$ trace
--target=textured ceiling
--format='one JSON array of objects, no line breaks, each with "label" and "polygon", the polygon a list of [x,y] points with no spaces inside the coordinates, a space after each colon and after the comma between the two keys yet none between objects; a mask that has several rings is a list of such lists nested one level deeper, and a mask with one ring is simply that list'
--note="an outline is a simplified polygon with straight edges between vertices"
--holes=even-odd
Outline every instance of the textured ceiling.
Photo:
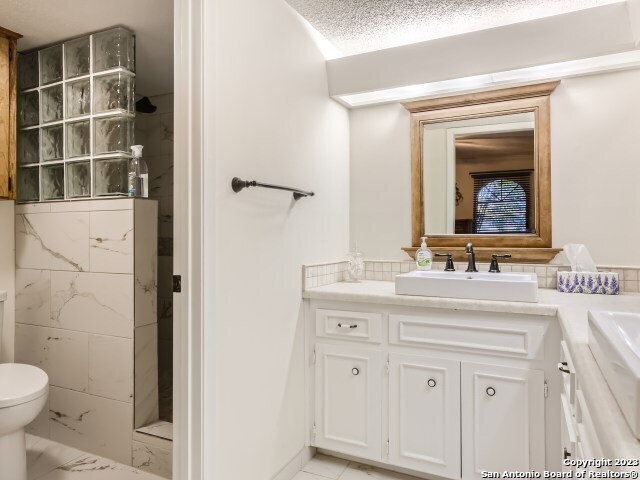
[{"label": "textured ceiling", "polygon": [[173,0],[0,0],[0,26],[24,35],[18,42],[18,50],[23,51],[59,42],[66,39],[118,25],[125,26],[136,33],[136,89],[138,93],[150,96],[173,92]]},{"label": "textured ceiling", "polygon": [[464,33],[545,17],[605,4],[616,3],[623,0],[287,0],[309,23],[344,55],[352,55]]}]

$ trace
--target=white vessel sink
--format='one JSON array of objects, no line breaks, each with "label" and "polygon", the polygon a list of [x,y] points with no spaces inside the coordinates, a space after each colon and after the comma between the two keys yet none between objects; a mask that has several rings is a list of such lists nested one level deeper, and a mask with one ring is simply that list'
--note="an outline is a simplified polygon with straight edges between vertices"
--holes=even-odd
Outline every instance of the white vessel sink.
[{"label": "white vessel sink", "polygon": [[640,314],[605,311],[589,311],[589,346],[614,396],[635,436],[640,439]]},{"label": "white vessel sink", "polygon": [[493,273],[479,272],[475,273],[435,271],[416,271],[396,276],[395,283],[395,293],[401,295],[410,295],[443,297],[469,299],[506,301],[537,302],[538,288],[537,277],[535,273]]}]

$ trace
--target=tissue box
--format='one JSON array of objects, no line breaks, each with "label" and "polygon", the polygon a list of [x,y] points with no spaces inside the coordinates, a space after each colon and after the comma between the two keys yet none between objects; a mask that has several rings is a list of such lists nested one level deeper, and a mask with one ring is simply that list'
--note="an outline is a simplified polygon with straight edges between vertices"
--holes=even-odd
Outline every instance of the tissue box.
[{"label": "tissue box", "polygon": [[559,271],[557,274],[557,288],[558,292],[571,293],[596,294],[619,295],[619,282],[617,273],[609,272],[594,272],[590,273],[569,271]]}]

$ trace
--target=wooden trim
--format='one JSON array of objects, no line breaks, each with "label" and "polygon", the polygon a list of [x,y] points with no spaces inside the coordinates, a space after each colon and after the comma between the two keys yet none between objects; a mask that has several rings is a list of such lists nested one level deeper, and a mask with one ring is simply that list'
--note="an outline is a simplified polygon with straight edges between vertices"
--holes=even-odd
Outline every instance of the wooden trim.
[{"label": "wooden trim", "polygon": [[[480,262],[490,262],[492,254],[509,254],[513,256],[509,259],[501,259],[501,263],[530,263],[543,264],[548,263],[555,258],[556,255],[562,251],[562,249],[556,248],[514,248],[492,247],[476,247],[474,242],[474,250],[476,254],[476,260]],[[430,247],[433,253],[452,253],[454,261],[459,262],[466,262],[467,258],[464,247]],[[415,254],[418,247],[402,248],[411,258],[415,260]]]},{"label": "wooden trim", "polygon": [[18,114],[17,103],[17,62],[18,58],[17,49],[17,38],[12,38],[9,43],[9,48],[12,53],[10,61],[9,74],[9,112],[10,116],[9,127],[9,145],[8,168],[8,198],[15,200],[17,187],[17,118]]},{"label": "wooden trim", "polygon": [[552,247],[552,214],[551,191],[551,150],[550,146],[551,142],[550,137],[550,96],[546,96],[541,99],[536,116],[536,144],[537,152],[535,156],[536,167],[536,179],[537,183],[535,191],[536,205],[536,223],[538,224],[537,231],[540,238],[546,247]]},{"label": "wooden trim", "polygon": [[[428,236],[430,247],[447,249],[463,247],[470,242],[479,247],[510,250],[519,249],[518,255],[521,260],[534,261],[549,257],[547,261],[556,256],[547,250],[552,246],[551,200],[550,95],[560,82],[546,83],[479,93],[460,95],[438,99],[416,101],[403,104],[411,112],[411,152],[412,192],[411,201],[412,215],[412,247],[419,247],[422,236]],[[535,139],[533,192],[535,234],[487,235],[425,235],[425,219],[423,171],[423,126],[427,124],[526,112],[532,112],[535,116]],[[528,257],[522,249],[533,249]]]},{"label": "wooden trim", "polygon": [[507,88],[486,90],[476,92],[440,97],[414,100],[400,103],[411,113],[428,111],[461,106],[467,106],[502,101],[551,95],[560,83],[560,81],[554,81]]},{"label": "wooden trim", "polygon": [[7,38],[16,40],[21,38],[23,37],[21,34],[17,33],[5,28],[1,27],[0,28],[0,36],[6,37]]},{"label": "wooden trim", "polygon": [[11,65],[9,59],[10,40],[0,36],[0,198],[9,198],[8,186],[10,174],[9,170],[10,166],[10,153],[12,149],[12,144],[10,140],[12,119],[11,119],[10,96],[10,77]]},{"label": "wooden trim", "polygon": [[411,155],[412,195],[411,199],[412,205],[411,211],[412,221],[412,245],[419,245],[421,236],[423,236],[425,231],[424,212],[423,172],[422,152],[423,136],[423,131],[420,120],[417,116],[411,115]]}]

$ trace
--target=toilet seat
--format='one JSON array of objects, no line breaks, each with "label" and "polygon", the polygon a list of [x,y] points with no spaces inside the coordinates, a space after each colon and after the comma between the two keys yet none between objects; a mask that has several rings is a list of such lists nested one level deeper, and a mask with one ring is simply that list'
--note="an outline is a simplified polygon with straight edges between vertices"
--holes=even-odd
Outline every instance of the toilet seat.
[{"label": "toilet seat", "polygon": [[26,403],[39,397],[47,393],[48,389],[48,376],[44,371],[31,365],[11,363],[0,364],[0,408],[4,408]]}]

